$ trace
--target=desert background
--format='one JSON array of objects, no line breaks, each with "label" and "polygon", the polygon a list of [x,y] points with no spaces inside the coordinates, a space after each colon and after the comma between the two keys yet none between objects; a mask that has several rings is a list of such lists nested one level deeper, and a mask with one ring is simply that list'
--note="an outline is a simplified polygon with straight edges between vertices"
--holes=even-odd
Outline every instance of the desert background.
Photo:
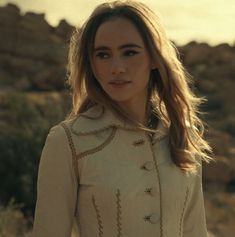
[{"label": "desert background", "polygon": [[[10,3],[6,1],[0,0],[0,237],[29,237],[31,232],[36,198],[36,190],[37,172],[41,151],[50,127],[63,120],[71,108],[69,89],[66,85],[66,69],[68,46],[71,33],[75,26],[79,27],[80,22],[74,18],[67,20],[65,13],[64,18],[52,12],[45,13],[43,8],[29,10],[30,2],[25,0]],[[200,109],[205,113],[200,116],[205,121],[206,129],[206,137],[213,148],[213,156],[215,161],[203,166],[203,185],[207,223],[210,237],[235,237],[235,94],[235,1],[231,0],[229,10],[222,11],[227,26],[222,27],[221,22],[214,30],[212,26],[204,26],[198,31],[182,30],[177,31],[173,23],[167,22],[170,37],[176,44],[179,50],[181,60],[188,71],[192,76],[194,83],[193,89],[196,94],[207,99]],[[203,8],[201,17],[195,13],[199,20],[199,25],[205,23],[207,15]],[[174,15],[178,10],[187,11],[187,5],[182,4],[175,8]],[[87,1],[89,5],[81,7],[87,10],[86,14],[93,9],[91,1]],[[205,0],[210,3],[219,4],[217,0],[213,1]],[[161,9],[163,13],[168,10],[166,6]],[[181,22],[187,19],[181,15]],[[101,2],[93,0],[93,4]],[[228,18],[233,14],[233,18]],[[164,14],[164,19],[168,17]],[[85,18],[85,14],[81,20]]]}]

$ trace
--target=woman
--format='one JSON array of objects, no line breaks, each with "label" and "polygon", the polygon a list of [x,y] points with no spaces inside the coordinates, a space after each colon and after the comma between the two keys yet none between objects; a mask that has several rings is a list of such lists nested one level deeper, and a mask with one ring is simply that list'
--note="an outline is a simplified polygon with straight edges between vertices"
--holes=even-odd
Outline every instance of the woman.
[{"label": "woman", "polygon": [[51,129],[42,153],[38,177],[38,192],[34,225],[34,237],[69,237],[74,219],[78,227],[80,237],[142,236],[155,237],[207,237],[201,178],[201,162],[210,160],[208,153],[212,150],[203,137],[203,123],[198,117],[198,107],[202,100],[194,95],[189,86],[189,78],[178,58],[176,49],[167,38],[159,18],[146,6],[135,1],[117,1],[99,5],[81,29],[74,32],[71,40],[68,65],[69,79],[73,94],[73,108],[69,118]]}]

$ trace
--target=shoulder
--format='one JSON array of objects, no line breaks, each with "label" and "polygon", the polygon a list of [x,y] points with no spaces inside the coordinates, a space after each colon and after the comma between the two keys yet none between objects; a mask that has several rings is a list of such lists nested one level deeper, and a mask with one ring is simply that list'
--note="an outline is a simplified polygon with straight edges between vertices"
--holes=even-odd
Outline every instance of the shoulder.
[{"label": "shoulder", "polygon": [[196,166],[195,170],[190,172],[188,175],[190,178],[190,187],[192,190],[196,188],[197,190],[198,188],[198,186],[202,185],[202,162],[200,159]]},{"label": "shoulder", "polygon": [[59,150],[64,150],[66,147],[66,143],[67,143],[66,139],[66,135],[63,128],[58,124],[50,128],[50,129],[47,135],[43,149],[43,153],[50,154],[51,154]]},{"label": "shoulder", "polygon": [[46,139],[46,144],[50,144],[50,146],[58,147],[58,149],[62,149],[61,148],[66,146],[70,143],[72,135],[71,134],[71,125],[73,120],[64,120],[56,124],[50,128]]},{"label": "shoulder", "polygon": [[61,121],[61,122],[51,127],[49,131],[47,139],[48,138],[52,138],[58,140],[63,140],[66,136],[66,129],[69,129],[69,125],[68,121]]}]

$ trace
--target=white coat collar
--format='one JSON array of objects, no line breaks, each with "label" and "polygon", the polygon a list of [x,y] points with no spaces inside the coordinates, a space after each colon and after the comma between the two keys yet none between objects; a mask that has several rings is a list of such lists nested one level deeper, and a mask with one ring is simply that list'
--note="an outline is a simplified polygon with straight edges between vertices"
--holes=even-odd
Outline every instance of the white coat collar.
[{"label": "white coat collar", "polygon": [[[86,135],[96,133],[114,127],[120,128],[126,130],[130,130],[135,131],[139,130],[133,125],[131,125],[122,121],[109,110],[103,108],[102,106],[96,105],[85,112],[80,114],[72,123],[71,129],[74,134],[79,135]],[[164,136],[169,132],[168,128],[164,124],[162,120],[159,120],[158,126],[157,126],[155,135],[156,137],[160,137]]]}]

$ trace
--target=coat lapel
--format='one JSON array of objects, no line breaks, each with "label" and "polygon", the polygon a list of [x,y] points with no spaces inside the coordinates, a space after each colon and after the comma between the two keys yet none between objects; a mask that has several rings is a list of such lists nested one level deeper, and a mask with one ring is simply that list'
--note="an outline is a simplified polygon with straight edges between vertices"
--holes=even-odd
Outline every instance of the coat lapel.
[{"label": "coat lapel", "polygon": [[[74,134],[79,135],[87,135],[97,133],[113,127],[115,127],[126,130],[138,131],[139,129],[134,126],[129,124],[122,121],[109,110],[103,108],[102,106],[96,105],[91,108],[85,112],[79,115],[72,123],[71,129]],[[164,136],[168,134],[169,129],[164,124],[162,120],[160,119],[154,135],[154,139],[157,139]]]}]

